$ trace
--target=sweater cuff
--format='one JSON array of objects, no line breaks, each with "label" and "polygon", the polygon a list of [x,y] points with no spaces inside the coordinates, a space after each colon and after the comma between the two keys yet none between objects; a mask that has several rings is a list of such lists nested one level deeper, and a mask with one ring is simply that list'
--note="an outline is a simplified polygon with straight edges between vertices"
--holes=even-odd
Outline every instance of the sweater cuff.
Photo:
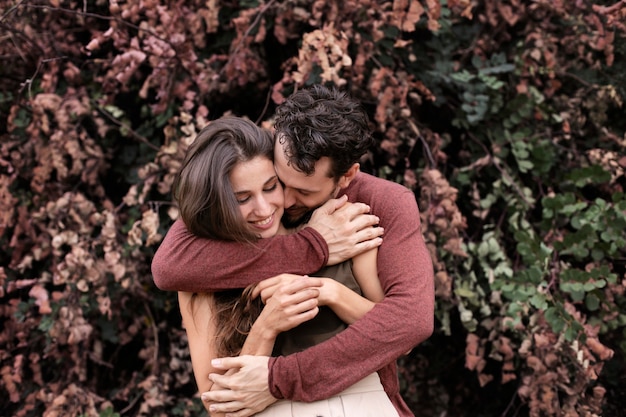
[{"label": "sweater cuff", "polygon": [[270,357],[268,365],[269,369],[268,382],[270,392],[276,399],[285,399],[293,401],[303,401],[303,384],[302,375],[298,363],[298,357],[301,352],[286,356]]},{"label": "sweater cuff", "polygon": [[278,358],[276,357],[269,357],[268,368],[269,368],[268,381],[269,389],[272,396],[280,400],[285,398],[279,387],[277,383],[276,384],[278,378],[275,377],[274,366]]}]

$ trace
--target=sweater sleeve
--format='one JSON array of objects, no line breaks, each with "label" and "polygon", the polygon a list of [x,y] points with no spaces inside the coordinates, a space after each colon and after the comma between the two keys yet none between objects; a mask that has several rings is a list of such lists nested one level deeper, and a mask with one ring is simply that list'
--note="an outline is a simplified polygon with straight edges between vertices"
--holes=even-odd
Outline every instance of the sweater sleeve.
[{"label": "sweater sleeve", "polygon": [[391,187],[391,192],[387,189],[377,191],[376,204],[370,203],[373,212],[379,215],[385,234],[378,255],[379,276],[386,297],[362,318],[334,337],[302,352],[287,356],[270,358],[269,383],[270,391],[275,397],[309,402],[327,398],[336,394],[368,375],[386,366],[418,344],[430,337],[434,329],[434,278],[432,261],[420,230],[420,218],[414,194],[410,190]]},{"label": "sweater sleeve", "polygon": [[248,285],[282,273],[309,274],[319,270],[328,261],[328,248],[321,235],[311,228],[306,228],[294,234],[266,239],[261,239],[253,244],[247,244],[199,238],[188,231],[184,223],[179,219],[172,226],[163,240],[153,258],[151,266],[153,278],[156,286],[163,290],[193,292],[208,292],[236,288],[244,288]]}]

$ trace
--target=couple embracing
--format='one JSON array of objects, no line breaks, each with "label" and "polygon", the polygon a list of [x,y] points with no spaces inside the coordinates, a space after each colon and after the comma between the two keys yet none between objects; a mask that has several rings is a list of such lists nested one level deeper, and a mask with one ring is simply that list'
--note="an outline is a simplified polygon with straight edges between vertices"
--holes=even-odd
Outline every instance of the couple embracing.
[{"label": "couple embracing", "polygon": [[191,144],[174,184],[174,196],[182,216],[169,231],[153,259],[152,272],[158,288],[178,291],[181,314],[188,336],[194,374],[205,405],[211,415],[244,416],[413,416],[399,393],[396,359],[432,335],[434,320],[434,284],[432,263],[420,231],[420,218],[414,194],[403,186],[360,172],[359,160],[373,144],[366,114],[358,102],[339,91],[318,85],[295,93],[277,109],[274,134],[242,118],[226,117],[210,122]]}]

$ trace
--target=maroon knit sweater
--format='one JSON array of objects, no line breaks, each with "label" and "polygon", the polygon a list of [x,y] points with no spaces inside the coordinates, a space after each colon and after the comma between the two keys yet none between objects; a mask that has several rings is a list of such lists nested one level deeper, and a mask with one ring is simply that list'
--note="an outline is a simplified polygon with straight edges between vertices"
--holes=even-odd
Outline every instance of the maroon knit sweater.
[{"label": "maroon knit sweater", "polygon": [[[399,394],[396,359],[431,336],[434,326],[434,279],[432,261],[425,245],[420,228],[420,217],[414,194],[404,186],[360,172],[345,191],[351,201],[369,204],[372,213],[377,215],[385,232],[378,254],[378,273],[386,297],[362,318],[334,337],[305,351],[286,356],[269,358],[269,390],[275,398],[310,402],[331,397],[373,372],[378,371],[384,388],[402,417],[414,416]],[[202,292],[245,287],[250,284],[282,273],[311,274],[325,265],[328,259],[328,248],[321,235],[311,228],[305,228],[300,233],[259,240],[255,246],[197,238],[187,231],[182,221],[178,220],[171,228],[154,256],[152,270],[155,283],[162,290]]]}]

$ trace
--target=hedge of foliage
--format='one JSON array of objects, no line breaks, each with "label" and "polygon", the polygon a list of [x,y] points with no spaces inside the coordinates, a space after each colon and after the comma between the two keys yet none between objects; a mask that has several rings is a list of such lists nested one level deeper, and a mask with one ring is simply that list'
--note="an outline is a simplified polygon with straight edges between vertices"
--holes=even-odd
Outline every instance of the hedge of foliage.
[{"label": "hedge of foliage", "polygon": [[151,257],[176,215],[170,196],[171,182],[188,144],[208,121],[230,112],[270,126],[274,107],[295,89],[317,82],[343,86],[367,106],[378,141],[363,169],[415,189],[436,273],[437,329],[433,337],[400,361],[403,395],[419,416],[623,416],[626,330],[626,133],[623,102],[626,92],[626,1],[503,0],[287,0],[177,1],[155,0],[0,0],[0,416],[187,416],[201,414],[174,294],[157,291],[150,276]]}]

